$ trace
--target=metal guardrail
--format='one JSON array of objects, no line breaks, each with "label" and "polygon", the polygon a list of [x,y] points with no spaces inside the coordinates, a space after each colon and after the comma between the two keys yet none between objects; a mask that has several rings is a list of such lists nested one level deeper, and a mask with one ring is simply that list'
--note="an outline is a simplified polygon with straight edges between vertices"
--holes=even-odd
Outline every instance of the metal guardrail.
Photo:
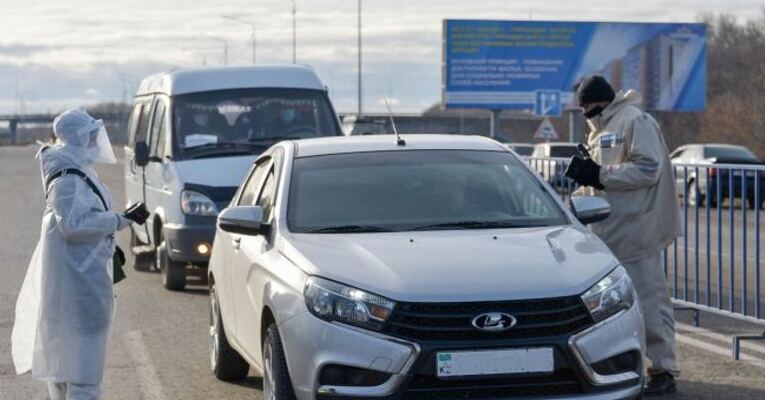
[{"label": "metal guardrail", "polygon": [[[663,265],[677,310],[694,312],[694,323],[698,326],[700,310],[735,318],[765,326],[765,301],[762,284],[762,234],[761,221],[765,196],[765,165],[725,164],[708,164],[673,164],[684,235],[673,242],[663,253]],[[543,177],[565,202],[578,185],[563,175],[569,160],[564,158],[543,158],[527,157],[525,161]],[[761,335],[734,335],[732,350],[734,358],[739,360],[740,342],[744,340],[765,340],[765,332]]]}]

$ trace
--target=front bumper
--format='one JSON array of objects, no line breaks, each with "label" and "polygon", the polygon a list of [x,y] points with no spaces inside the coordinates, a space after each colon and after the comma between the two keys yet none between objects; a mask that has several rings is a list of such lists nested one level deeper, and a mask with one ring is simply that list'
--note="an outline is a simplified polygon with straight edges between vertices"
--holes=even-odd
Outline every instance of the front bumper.
[{"label": "front bumper", "polygon": [[[572,336],[520,340],[452,342],[427,342],[417,343],[345,325],[325,322],[306,312],[285,322],[280,328],[290,373],[297,398],[301,400],[373,397],[380,399],[428,399],[465,398],[464,393],[471,393],[470,398],[486,398],[579,399],[612,400],[636,398],[642,392],[642,355],[644,351],[644,338],[642,314],[637,303],[633,307]],[[534,387],[529,391],[495,391],[480,377],[473,377],[456,382],[435,378],[435,355],[438,351],[490,349],[551,346],[555,353],[555,377],[565,375],[572,392],[559,393],[549,390],[551,375],[508,376],[502,386]],[[390,373],[390,378],[379,386],[321,386],[319,377],[322,366],[334,364]],[[598,374],[592,369],[591,364],[626,352],[638,352],[641,356],[635,372],[604,376]],[[461,387],[458,395],[454,390],[457,385]]]},{"label": "front bumper", "polygon": [[[194,264],[200,266],[206,266],[209,260],[211,250],[215,233],[215,223],[216,219],[214,217],[206,218],[197,217],[193,223],[181,224],[167,224],[163,226],[163,233],[168,245],[168,254],[172,261]],[[207,254],[201,254],[198,250],[199,244],[207,244],[208,251]]]}]

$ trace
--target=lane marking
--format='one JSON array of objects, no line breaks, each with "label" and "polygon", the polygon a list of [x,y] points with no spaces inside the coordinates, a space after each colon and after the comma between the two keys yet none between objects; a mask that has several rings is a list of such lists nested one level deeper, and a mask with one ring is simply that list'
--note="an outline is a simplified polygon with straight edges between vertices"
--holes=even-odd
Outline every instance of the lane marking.
[{"label": "lane marking", "polygon": [[130,352],[130,356],[136,365],[136,370],[141,391],[145,400],[166,400],[155,369],[151,363],[147,352],[141,331],[131,331],[126,333],[124,337]]},{"label": "lane marking", "polygon": [[[719,343],[717,344],[732,346],[733,340],[733,336],[715,332],[699,327],[697,327],[683,323],[677,323],[676,326],[682,331],[703,337]],[[765,356],[765,346],[759,342],[747,341],[741,341],[741,349],[755,352]]]},{"label": "lane marking", "polygon": [[[682,334],[676,334],[676,341],[702,350],[723,356],[733,361],[731,349],[716,345],[700,340],[692,338]],[[746,354],[742,352],[740,361],[749,365],[760,368],[765,369],[765,361],[759,358]]]}]

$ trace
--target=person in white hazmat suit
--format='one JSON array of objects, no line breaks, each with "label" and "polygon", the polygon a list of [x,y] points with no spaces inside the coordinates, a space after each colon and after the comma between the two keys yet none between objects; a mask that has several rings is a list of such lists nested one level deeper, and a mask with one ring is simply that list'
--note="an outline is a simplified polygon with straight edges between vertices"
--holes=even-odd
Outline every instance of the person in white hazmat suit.
[{"label": "person in white hazmat suit", "polygon": [[573,195],[605,195],[611,206],[611,215],[604,220],[591,225],[591,230],[606,243],[623,265],[634,283],[643,310],[646,336],[646,355],[651,362],[644,393],[647,398],[675,392],[674,376],[678,374],[675,358],[675,324],[672,305],[662,265],[660,254],[676,238],[682,235],[679,205],[674,184],[674,175],[667,148],[658,124],[652,117],[640,109],[641,97],[636,91],[616,92],[602,76],[593,75],[582,80],[577,90],[577,101],[584,113],[591,131],[588,137],[589,154],[584,157],[573,156],[565,174],[583,186]]},{"label": "person in white hazmat suit", "polygon": [[[58,116],[52,124],[58,144],[45,145],[37,155],[40,161],[46,199],[40,239],[32,257],[16,306],[16,317],[12,335],[12,354],[17,373],[31,372],[34,378],[47,382],[51,400],[99,400],[106,353],[107,340],[114,307],[112,259],[116,247],[114,234],[132,222],[143,223],[146,215],[112,212],[114,198],[90,165],[94,163],[115,163],[116,159],[102,121],[96,120],[81,110],[69,110]],[[81,171],[85,176],[76,175],[73,170]]]}]

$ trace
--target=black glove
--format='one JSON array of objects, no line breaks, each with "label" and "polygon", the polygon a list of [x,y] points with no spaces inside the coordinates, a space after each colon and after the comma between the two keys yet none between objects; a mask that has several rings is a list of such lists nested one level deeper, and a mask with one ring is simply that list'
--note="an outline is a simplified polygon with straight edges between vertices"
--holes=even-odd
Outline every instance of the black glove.
[{"label": "black glove", "polygon": [[148,210],[143,202],[138,202],[128,207],[128,209],[121,215],[124,217],[131,220],[140,225],[143,225],[150,214]]},{"label": "black glove", "polygon": [[599,190],[603,190],[604,186],[599,182],[599,176],[601,167],[590,158],[584,158],[577,156],[573,156],[570,160],[569,164],[564,173],[565,176],[570,178],[579,184],[585,186],[591,186]]}]

